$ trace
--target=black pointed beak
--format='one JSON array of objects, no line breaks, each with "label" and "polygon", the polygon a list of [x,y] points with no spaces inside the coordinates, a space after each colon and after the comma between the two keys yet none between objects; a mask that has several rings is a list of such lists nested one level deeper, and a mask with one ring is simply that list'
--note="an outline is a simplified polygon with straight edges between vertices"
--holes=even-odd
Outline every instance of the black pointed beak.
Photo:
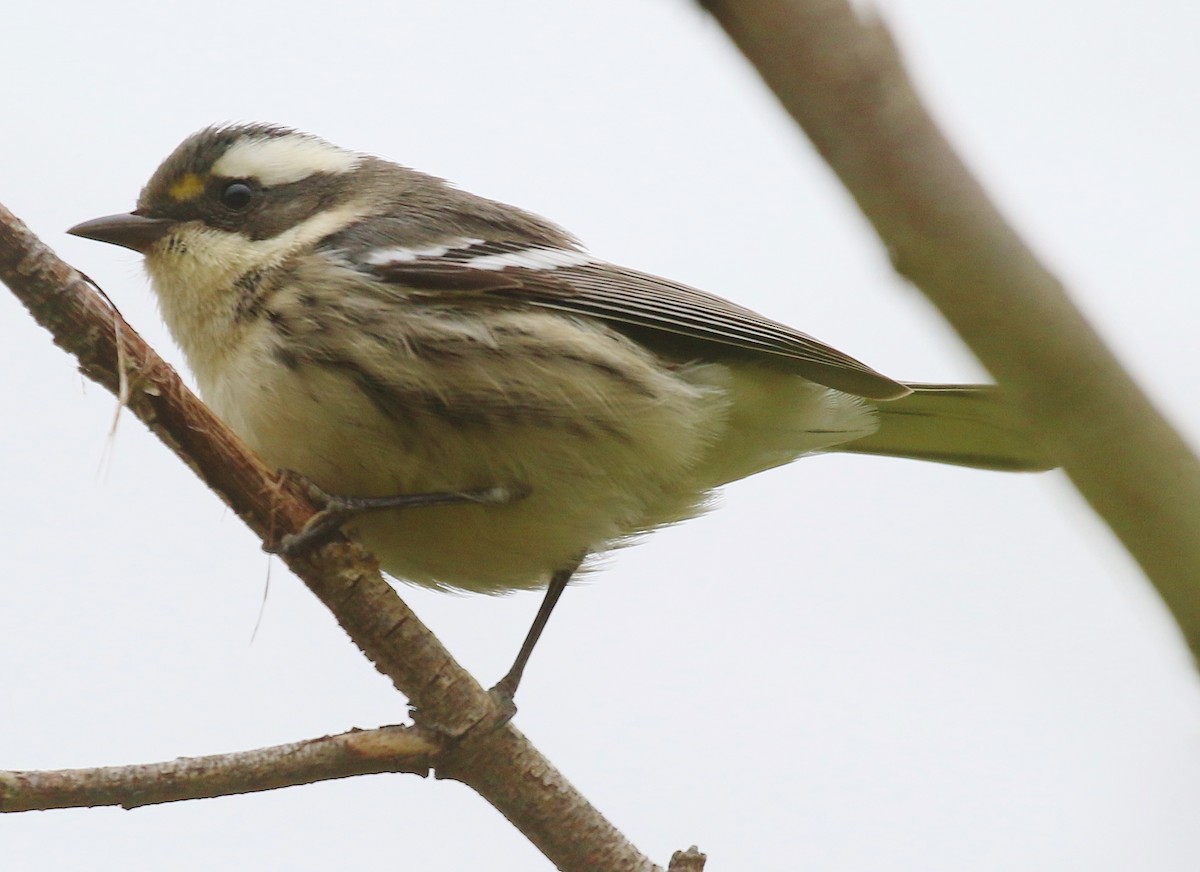
[{"label": "black pointed beak", "polygon": [[132,213],[122,213],[89,220],[71,227],[67,232],[72,235],[121,246],[144,254],[153,244],[170,232],[177,222],[169,219],[152,218]]}]

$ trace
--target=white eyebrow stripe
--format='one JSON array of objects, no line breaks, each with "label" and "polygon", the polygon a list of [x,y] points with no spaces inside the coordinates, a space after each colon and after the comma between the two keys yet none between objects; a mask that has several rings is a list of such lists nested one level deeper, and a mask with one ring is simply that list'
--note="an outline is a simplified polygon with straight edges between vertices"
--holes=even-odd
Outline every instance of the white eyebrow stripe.
[{"label": "white eyebrow stripe", "polygon": [[442,257],[454,250],[467,249],[473,246],[484,244],[484,240],[469,238],[456,238],[444,243],[415,248],[407,247],[393,247],[372,252],[365,258],[365,262],[373,267],[395,262],[413,262],[420,259],[435,258]]},{"label": "white eyebrow stripe", "polygon": [[212,172],[219,177],[255,179],[266,187],[297,182],[317,173],[340,174],[355,170],[363,156],[337,147],[318,138],[302,134],[289,134],[282,136],[248,136],[238,140],[213,164]]},{"label": "white eyebrow stripe", "polygon": [[482,255],[465,260],[463,265],[471,268],[487,270],[500,270],[510,267],[518,267],[536,270],[551,270],[562,267],[577,266],[592,262],[592,258],[587,253],[571,250],[547,248],[531,248],[500,254]]}]

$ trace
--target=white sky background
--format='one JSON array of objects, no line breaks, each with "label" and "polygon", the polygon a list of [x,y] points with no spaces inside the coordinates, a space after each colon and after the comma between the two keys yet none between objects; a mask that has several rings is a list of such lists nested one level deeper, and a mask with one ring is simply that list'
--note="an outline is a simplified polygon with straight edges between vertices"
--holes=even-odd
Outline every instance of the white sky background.
[{"label": "white sky background", "polygon": [[[698,843],[713,870],[1193,870],[1200,851],[1200,695],[1186,650],[1146,583],[1060,475],[998,475],[897,460],[817,457],[728,488],[719,510],[621,553],[563,600],[523,684],[517,725],[642,849],[664,864],[672,850]],[[8,89],[0,148],[0,200],[107,290],[133,324],[179,366],[133,253],[64,236],[71,223],[128,208],[155,165],[190,131],[220,120],[274,120],[453,179],[465,188],[533,209],[573,229],[598,255],[707,288],[801,328],[901,379],[951,382],[985,377],[933,311],[891,273],[882,250],[843,192],[714,24],[685,2],[207,3],[189,6],[115,1],[10,11],[0,63]],[[5,518],[0,576],[0,768],[52,768],[140,762],[250,748],[405,719],[405,706],[301,584],[275,563],[259,635],[251,642],[269,562],[240,522],[128,414],[109,440],[115,400],[82,377],[11,297],[0,293],[0,388],[9,406],[0,429]],[[1200,126],[1196,6],[1163,0],[1146,4],[886,0],[880,4],[938,116],[1005,209],[1148,389],[1195,443],[1200,426],[1195,400]],[[59,811],[0,817],[0,851],[5,869],[543,869],[549,866],[501,816],[462,786],[407,776],[376,776],[255,795],[140,809]],[[485,684],[504,672],[536,608],[539,596],[459,597],[405,588],[402,594]]]}]

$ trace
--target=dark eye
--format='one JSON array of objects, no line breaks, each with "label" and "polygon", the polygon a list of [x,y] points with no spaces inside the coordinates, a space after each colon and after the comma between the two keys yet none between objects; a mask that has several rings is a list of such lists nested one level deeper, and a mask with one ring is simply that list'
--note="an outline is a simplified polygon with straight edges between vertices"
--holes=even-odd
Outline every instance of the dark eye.
[{"label": "dark eye", "polygon": [[233,211],[241,211],[247,208],[253,200],[256,191],[248,183],[240,181],[234,181],[229,183],[221,190],[220,197],[222,204]]}]

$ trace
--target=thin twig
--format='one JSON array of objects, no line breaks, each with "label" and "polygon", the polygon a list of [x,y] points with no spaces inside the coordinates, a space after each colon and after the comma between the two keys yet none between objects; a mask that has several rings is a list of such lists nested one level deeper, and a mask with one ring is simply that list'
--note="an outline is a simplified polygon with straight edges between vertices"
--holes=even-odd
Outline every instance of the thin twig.
[{"label": "thin twig", "polygon": [[127,809],[153,804],[247,793],[365,774],[392,773],[426,774],[442,747],[441,738],[412,727],[389,726],[248,751],[137,765],[45,771],[0,771],[0,812],[118,805]]}]

